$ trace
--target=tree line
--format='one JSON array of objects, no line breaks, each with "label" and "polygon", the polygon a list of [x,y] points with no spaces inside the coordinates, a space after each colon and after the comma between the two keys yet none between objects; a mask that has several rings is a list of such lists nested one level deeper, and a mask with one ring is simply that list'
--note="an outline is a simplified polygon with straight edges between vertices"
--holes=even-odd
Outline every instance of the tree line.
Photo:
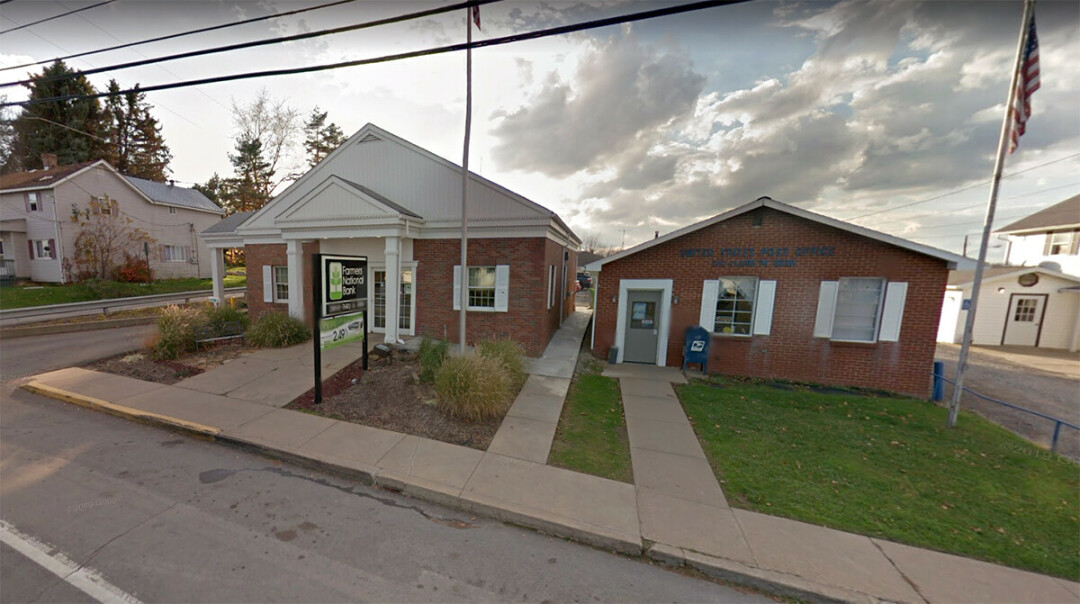
[{"label": "tree line", "polygon": [[[150,105],[136,83],[133,92],[108,95],[103,102],[91,97],[26,105],[18,113],[0,115],[0,174],[44,168],[42,154],[55,154],[60,165],[105,159],[121,173],[162,183],[169,177],[172,155]],[[282,99],[273,99],[264,88],[248,103],[233,101],[231,109],[235,131],[233,151],[228,155],[234,173],[224,176],[216,174],[194,187],[223,208],[227,214],[260,209],[280,186],[297,178],[318,163],[347,139],[339,126],[328,120],[328,113],[315,107],[302,124],[299,112]],[[28,79],[29,100],[99,93],[86,77],[59,59]],[[107,91],[118,93],[123,88],[114,80],[110,80]],[[296,159],[296,148],[302,134],[303,159]]]}]

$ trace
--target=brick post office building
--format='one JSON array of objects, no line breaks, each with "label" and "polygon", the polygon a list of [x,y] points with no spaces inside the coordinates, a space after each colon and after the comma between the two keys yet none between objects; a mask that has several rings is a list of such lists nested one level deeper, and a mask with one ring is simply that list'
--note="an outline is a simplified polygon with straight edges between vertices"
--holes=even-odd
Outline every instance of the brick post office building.
[{"label": "brick post office building", "polygon": [[702,324],[710,333],[709,373],[875,388],[924,397],[929,394],[938,320],[949,270],[967,262],[964,257],[839,221],[764,197],[753,202],[587,265],[587,269],[598,275],[592,347],[594,354],[622,362],[680,366],[686,328]]},{"label": "brick post office building", "polygon": [[231,216],[201,233],[214,256],[212,266],[216,295],[220,298],[224,249],[243,247],[246,258],[249,313],[254,317],[268,311],[285,311],[304,320],[312,317],[311,255],[317,253],[367,256],[370,329],[392,342],[414,334],[457,341],[461,287],[468,287],[467,343],[506,336],[520,342],[530,356],[539,356],[564,319],[572,313],[577,248],[581,241],[555,213],[476,174],[469,173],[468,271],[460,269],[462,168],[369,123],[259,211]]}]

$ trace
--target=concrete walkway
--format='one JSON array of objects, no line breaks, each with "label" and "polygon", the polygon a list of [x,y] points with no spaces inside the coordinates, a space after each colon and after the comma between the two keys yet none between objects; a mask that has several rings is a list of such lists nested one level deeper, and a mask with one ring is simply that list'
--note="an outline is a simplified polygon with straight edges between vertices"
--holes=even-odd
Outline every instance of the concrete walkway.
[{"label": "concrete walkway", "polygon": [[[279,408],[278,396],[256,401],[249,386],[259,380],[265,393],[294,386],[293,367],[312,368],[290,351],[269,351],[231,374],[236,386],[226,383],[227,370],[211,379],[168,386],[73,367],[36,376],[23,387],[42,394],[127,417],[158,423],[256,448],[269,455],[347,474],[372,484],[625,553],[647,555],[664,563],[689,566],[709,575],[805,600],[856,602],[1079,602],[1080,585],[1069,581],[865,537],[785,519],[729,508],[670,383],[683,380],[674,369],[626,365],[607,368],[605,374],[618,377],[622,387],[636,486],[545,465],[588,317],[582,312],[567,322],[540,359],[533,361],[530,377],[487,452]],[[268,372],[263,361],[281,363]],[[330,368],[346,359],[327,359]],[[246,372],[263,372],[253,381]]]},{"label": "concrete walkway", "polygon": [[569,317],[551,340],[540,358],[529,360],[529,377],[505,417],[487,451],[540,464],[546,464],[564,403],[576,366],[582,340],[592,312],[577,311]]}]

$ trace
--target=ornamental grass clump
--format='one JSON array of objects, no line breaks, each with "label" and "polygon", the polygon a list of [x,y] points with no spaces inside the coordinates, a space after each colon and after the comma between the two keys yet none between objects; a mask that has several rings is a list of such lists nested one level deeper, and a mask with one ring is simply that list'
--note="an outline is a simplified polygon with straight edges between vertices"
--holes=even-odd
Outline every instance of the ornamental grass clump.
[{"label": "ornamental grass clump", "polygon": [[470,421],[480,421],[494,417],[502,413],[509,403],[513,393],[511,377],[504,367],[495,358],[477,355],[447,357],[436,373],[434,386],[437,396],[436,408],[457,418]]},{"label": "ornamental grass clump", "polygon": [[447,357],[449,345],[446,340],[434,340],[426,336],[421,341],[419,352],[419,361],[421,366],[420,379],[422,382],[429,383],[434,382],[436,373]]},{"label": "ornamental grass clump", "polygon": [[480,356],[490,358],[500,364],[507,373],[511,381],[511,386],[514,391],[519,390],[527,378],[527,374],[524,350],[520,344],[512,340],[506,339],[497,339],[480,342],[476,347],[476,351]]},{"label": "ornamental grass clump", "polygon": [[172,360],[194,349],[194,332],[201,322],[201,314],[197,309],[170,305],[164,309],[157,322],[158,332],[151,344],[151,357],[160,360]]},{"label": "ornamental grass clump", "polygon": [[284,347],[299,344],[307,340],[311,336],[308,327],[301,321],[284,313],[278,312],[272,312],[260,316],[246,333],[247,342],[251,345],[257,347]]}]

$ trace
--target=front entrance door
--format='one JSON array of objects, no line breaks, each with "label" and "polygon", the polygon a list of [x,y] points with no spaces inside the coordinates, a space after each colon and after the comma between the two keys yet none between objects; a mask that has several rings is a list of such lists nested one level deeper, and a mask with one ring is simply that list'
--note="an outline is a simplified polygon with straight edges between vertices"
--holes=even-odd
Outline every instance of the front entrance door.
[{"label": "front entrance door", "polygon": [[[373,319],[372,326],[374,332],[385,332],[386,326],[386,269],[373,269]],[[399,329],[406,334],[412,334],[412,269],[403,269],[401,273],[399,299]]]},{"label": "front entrance door", "polygon": [[659,318],[662,295],[662,291],[640,291],[630,290],[628,294],[628,299],[623,360],[625,362],[655,364],[657,360],[657,350],[659,327]]},{"label": "front entrance door", "polygon": [[1037,346],[1040,332],[1040,327],[1045,311],[1047,295],[1030,295],[1012,294],[1002,341],[1003,345]]}]

